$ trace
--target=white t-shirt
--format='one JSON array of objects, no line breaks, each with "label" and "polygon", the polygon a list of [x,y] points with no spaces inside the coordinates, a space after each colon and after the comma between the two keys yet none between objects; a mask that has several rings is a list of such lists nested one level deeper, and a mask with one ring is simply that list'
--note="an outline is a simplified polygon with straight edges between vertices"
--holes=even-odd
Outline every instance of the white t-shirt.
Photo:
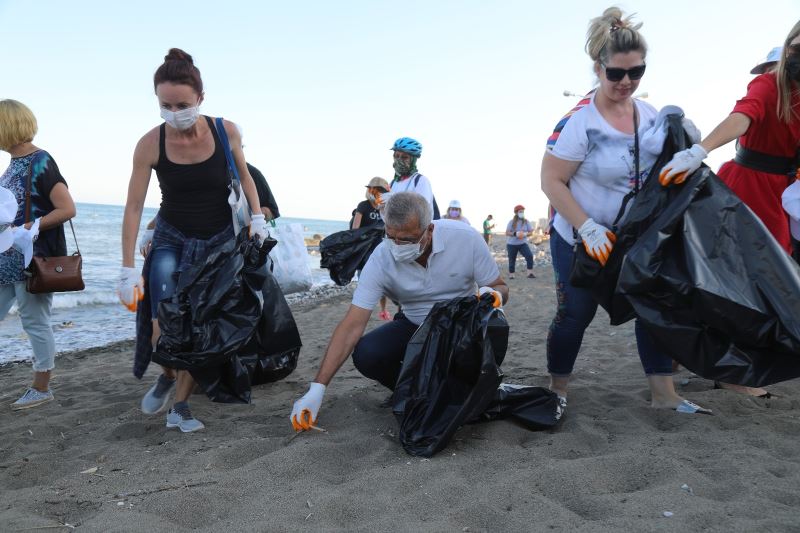
[{"label": "white t-shirt", "polygon": [[[606,122],[595,105],[593,96],[591,103],[574,113],[567,122],[554,145],[551,154],[563,160],[581,162],[575,175],[571,177],[568,185],[573,196],[589,217],[599,224],[611,229],[624,197],[635,185],[634,135],[621,132]],[[654,126],[657,112],[652,105],[634,99],[638,111],[640,144],[642,136]],[[640,148],[640,162],[641,184],[645,181],[658,155],[645,151]],[[569,243],[573,243],[573,227],[557,212],[554,221],[554,229]]]},{"label": "white t-shirt", "polygon": [[[408,178],[402,181],[396,181],[391,184],[391,193],[402,192],[415,192],[423,196],[429,203],[433,210],[433,198],[434,198],[430,182],[427,177],[419,173],[415,173]],[[419,176],[419,180],[417,180],[417,176]]]},{"label": "white t-shirt", "polygon": [[372,310],[384,294],[401,304],[403,312],[410,322],[418,325],[422,323],[434,304],[454,298],[477,294],[477,287],[488,285],[499,277],[499,270],[489,249],[480,234],[470,227],[460,222],[448,220],[435,220],[434,224],[432,250],[425,268],[415,261],[407,263],[396,263],[387,245],[382,242],[373,252],[361,273],[351,304],[364,309]]}]

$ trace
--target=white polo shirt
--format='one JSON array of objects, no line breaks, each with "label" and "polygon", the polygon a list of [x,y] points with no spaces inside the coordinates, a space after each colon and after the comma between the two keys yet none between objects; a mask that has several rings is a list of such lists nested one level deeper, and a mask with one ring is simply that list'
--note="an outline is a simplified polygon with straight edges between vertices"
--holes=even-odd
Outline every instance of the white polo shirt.
[{"label": "white polo shirt", "polygon": [[435,303],[475,294],[478,287],[488,285],[500,276],[499,270],[481,235],[469,226],[454,220],[435,220],[434,224],[432,250],[425,268],[415,261],[407,263],[396,263],[387,245],[382,242],[373,252],[362,271],[351,304],[364,309],[372,310],[384,294],[399,302],[406,317],[414,324],[421,325]]}]

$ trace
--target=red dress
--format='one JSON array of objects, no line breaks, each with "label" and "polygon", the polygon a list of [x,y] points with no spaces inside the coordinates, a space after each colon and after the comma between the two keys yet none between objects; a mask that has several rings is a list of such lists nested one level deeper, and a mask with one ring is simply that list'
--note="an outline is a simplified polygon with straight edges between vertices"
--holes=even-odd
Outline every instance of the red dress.
[{"label": "red dress", "polygon": [[[759,76],[750,82],[746,96],[737,102],[732,112],[742,113],[751,119],[751,123],[747,132],[739,138],[739,144],[749,149],[774,156],[787,157],[794,157],[800,143],[800,120],[794,118],[788,125],[777,117],[777,89],[775,73],[768,73]],[[791,253],[791,245],[788,218],[782,207],[781,196],[784,190],[793,181],[786,175],[767,173],[747,168],[733,161],[729,161],[720,168],[718,175],[761,220],[780,244]],[[800,109],[800,100],[796,96],[793,100],[793,109]]]}]

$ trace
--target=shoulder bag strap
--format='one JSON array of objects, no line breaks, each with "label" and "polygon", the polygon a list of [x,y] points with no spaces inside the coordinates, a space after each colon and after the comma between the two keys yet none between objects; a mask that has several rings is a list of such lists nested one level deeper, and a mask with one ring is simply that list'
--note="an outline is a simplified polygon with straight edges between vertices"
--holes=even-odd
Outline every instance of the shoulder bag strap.
[{"label": "shoulder bag strap", "polygon": [[30,222],[31,202],[32,176],[32,170],[34,163],[34,157],[30,163],[27,173],[26,179],[25,194],[25,208],[24,223]]},{"label": "shoulder bag strap", "polygon": [[231,175],[232,180],[240,181],[240,180],[232,154],[227,134],[224,127],[223,118],[219,117],[215,119],[215,123],[218,135],[223,146],[223,148],[227,162]]},{"label": "shoulder bag strap", "polygon": [[624,197],[611,229],[613,233],[617,234],[618,225],[626,210],[627,206],[631,199],[639,193],[641,186],[639,149],[638,120],[638,113],[635,100],[634,101],[633,117],[634,133],[634,165],[635,169],[634,188],[628,193]]},{"label": "shoulder bag strap", "polygon": [[73,236],[74,241],[76,246],[76,250],[79,256],[80,255],[81,255],[78,245],[77,240],[72,221],[72,219],[69,219],[69,222]]}]

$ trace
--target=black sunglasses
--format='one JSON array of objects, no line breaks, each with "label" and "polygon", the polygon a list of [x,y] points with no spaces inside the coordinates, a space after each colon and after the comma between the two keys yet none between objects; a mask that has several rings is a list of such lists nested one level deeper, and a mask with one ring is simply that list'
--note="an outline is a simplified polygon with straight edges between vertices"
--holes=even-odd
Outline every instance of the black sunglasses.
[{"label": "black sunglasses", "polygon": [[620,82],[625,76],[627,74],[630,80],[634,81],[642,78],[645,72],[646,66],[647,65],[644,64],[628,69],[610,67],[604,66],[607,79],[612,82]]}]

